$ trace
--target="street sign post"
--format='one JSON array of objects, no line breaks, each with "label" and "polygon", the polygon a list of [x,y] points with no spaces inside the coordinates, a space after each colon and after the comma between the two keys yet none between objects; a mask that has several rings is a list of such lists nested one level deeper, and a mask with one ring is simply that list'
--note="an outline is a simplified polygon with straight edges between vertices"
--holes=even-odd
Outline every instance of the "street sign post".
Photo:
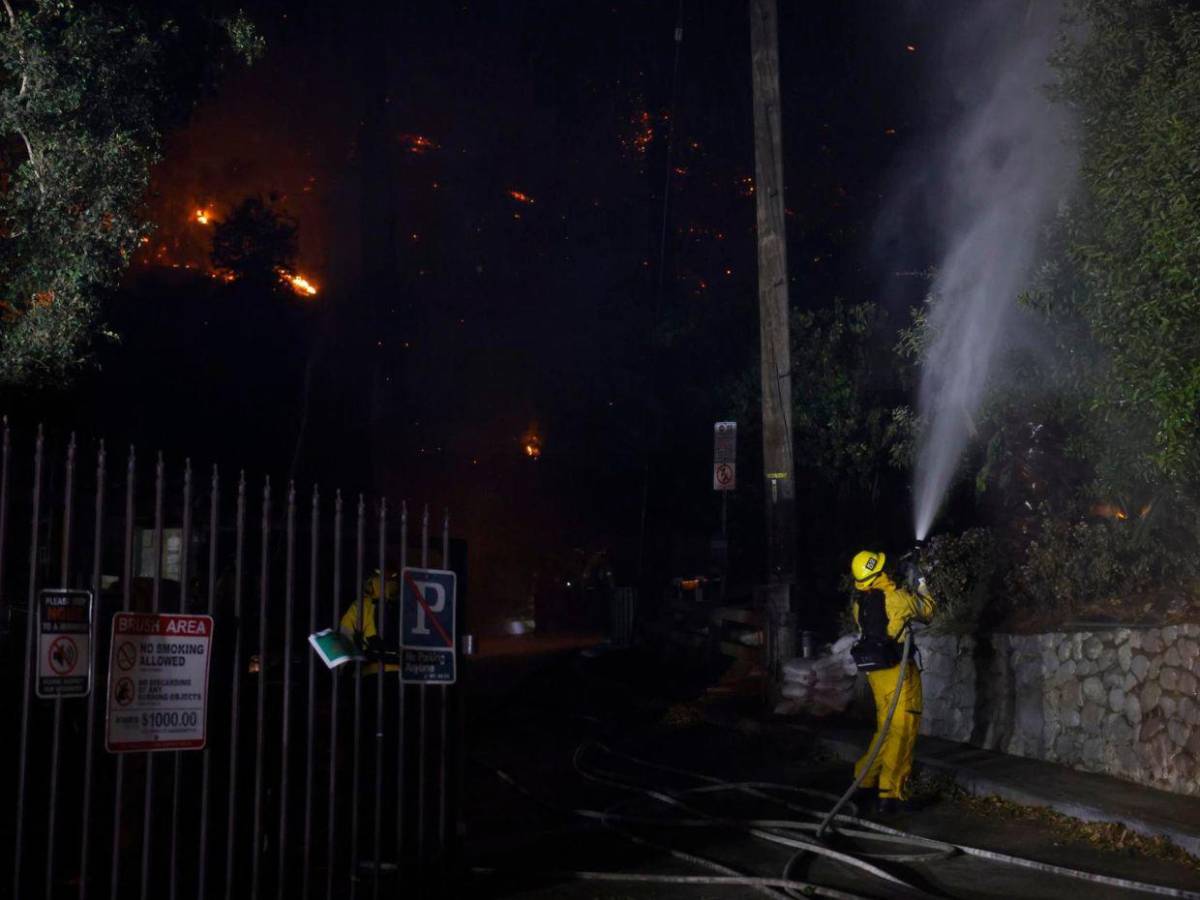
[{"label": "street sign post", "polygon": [[113,753],[166,750],[202,750],[206,741],[207,700],[213,621],[208,615],[147,614],[120,612],[114,615],[108,679],[108,698],[106,720],[106,748]]},{"label": "street sign post", "polygon": [[726,421],[714,423],[714,454],[713,489],[717,491],[731,491],[736,489],[736,444],[737,422]]},{"label": "street sign post", "polygon": [[38,650],[38,674],[36,692],[39,698],[83,697],[90,693],[92,677],[91,663],[93,596],[91,591],[56,589],[45,589],[39,593],[37,612]]},{"label": "street sign post", "polygon": [[404,682],[450,684],[456,681],[456,577],[454,571],[405,567],[402,571],[401,600],[401,677]]}]

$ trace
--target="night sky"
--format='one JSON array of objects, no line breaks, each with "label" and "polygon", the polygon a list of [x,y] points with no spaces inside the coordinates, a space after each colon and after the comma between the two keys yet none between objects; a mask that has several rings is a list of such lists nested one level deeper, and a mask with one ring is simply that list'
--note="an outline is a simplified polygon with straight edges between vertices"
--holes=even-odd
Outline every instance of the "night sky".
[{"label": "night sky", "polygon": [[[497,608],[518,605],[536,571],[575,548],[610,549],[622,580],[636,578],[644,479],[648,473],[648,554],[660,575],[698,567],[718,512],[710,487],[711,422],[727,415],[729,385],[757,365],[752,121],[747,10],[745,2],[683,2],[684,40],[672,99],[676,1],[648,3],[408,3],[379,9],[324,3],[257,3],[248,8],[268,38],[266,58],[229,78],[168,143],[147,207],[157,230],[111,307],[123,344],[101,351],[102,370],[64,398],[65,415],[107,434],[277,475],[449,504]],[[889,244],[875,229],[888,187],[917,129],[931,127],[930,96],[949,96],[933,79],[931,18],[912,5],[859,2],[781,5],[780,32],[790,265],[794,305],[875,299],[899,310],[919,297],[922,285],[896,274],[928,266],[919,233]],[[263,296],[205,277],[211,226],[195,221],[198,208],[218,219],[250,195],[270,196],[299,223],[298,270],[320,287],[316,297]],[[742,444],[742,479],[757,473],[758,447]],[[540,461],[522,453],[530,432],[543,442]],[[666,241],[660,241],[668,179]]]}]

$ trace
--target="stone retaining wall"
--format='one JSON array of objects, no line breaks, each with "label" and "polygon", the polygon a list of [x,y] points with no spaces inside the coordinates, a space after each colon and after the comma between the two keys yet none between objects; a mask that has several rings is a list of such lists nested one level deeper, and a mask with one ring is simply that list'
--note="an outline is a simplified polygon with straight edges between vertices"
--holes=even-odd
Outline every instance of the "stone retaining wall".
[{"label": "stone retaining wall", "polygon": [[1083,770],[1102,772],[1182,794],[1200,794],[1196,777],[1200,759],[1200,624],[1155,628],[1132,628],[1032,635],[948,636],[920,635],[917,640],[923,666],[924,702],[922,732],[1005,752],[1063,763]]}]

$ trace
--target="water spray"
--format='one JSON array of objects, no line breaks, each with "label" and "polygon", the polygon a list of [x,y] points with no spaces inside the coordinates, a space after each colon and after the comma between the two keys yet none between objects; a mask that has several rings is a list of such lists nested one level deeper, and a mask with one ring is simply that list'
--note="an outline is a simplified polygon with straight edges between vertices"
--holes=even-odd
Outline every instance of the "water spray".
[{"label": "water spray", "polygon": [[[1018,296],[1027,286],[1043,227],[1071,186],[1077,159],[1067,139],[1070,129],[1069,110],[1050,100],[1044,87],[1055,80],[1048,61],[1060,24],[1060,3],[1030,4],[1025,18],[1015,21],[1008,3],[981,3],[960,25],[948,48],[948,69],[960,98],[970,98],[938,147],[923,154],[914,180],[924,199],[941,243],[926,321],[928,344],[923,355],[917,406],[923,424],[917,448],[913,494],[915,537],[925,540],[943,504],[968,443],[977,433],[975,419],[993,383],[998,361],[1019,325]],[[973,47],[970,57],[954,58],[954,47]],[[931,185],[931,170],[940,173]]]}]

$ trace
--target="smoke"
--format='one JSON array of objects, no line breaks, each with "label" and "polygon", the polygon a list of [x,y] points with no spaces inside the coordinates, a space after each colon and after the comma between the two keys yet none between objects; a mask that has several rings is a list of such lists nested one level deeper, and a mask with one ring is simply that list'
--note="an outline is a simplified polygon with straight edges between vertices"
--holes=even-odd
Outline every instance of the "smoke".
[{"label": "smoke", "polygon": [[969,10],[967,21],[955,24],[938,74],[956,86],[956,110],[925,157],[920,183],[937,242],[938,258],[932,292],[936,300],[929,312],[930,339],[923,365],[917,405],[924,424],[918,447],[914,489],[914,525],[918,540],[926,536],[950,486],[958,462],[974,430],[973,419],[985,397],[999,353],[1018,320],[1017,298],[1032,268],[1042,227],[1071,186],[1076,165],[1068,140],[1069,112],[1051,101],[1046,91],[1054,76],[1047,61],[1060,28],[1060,4],[1041,0],[1020,5],[1007,1],[954,6],[955,12]]}]

